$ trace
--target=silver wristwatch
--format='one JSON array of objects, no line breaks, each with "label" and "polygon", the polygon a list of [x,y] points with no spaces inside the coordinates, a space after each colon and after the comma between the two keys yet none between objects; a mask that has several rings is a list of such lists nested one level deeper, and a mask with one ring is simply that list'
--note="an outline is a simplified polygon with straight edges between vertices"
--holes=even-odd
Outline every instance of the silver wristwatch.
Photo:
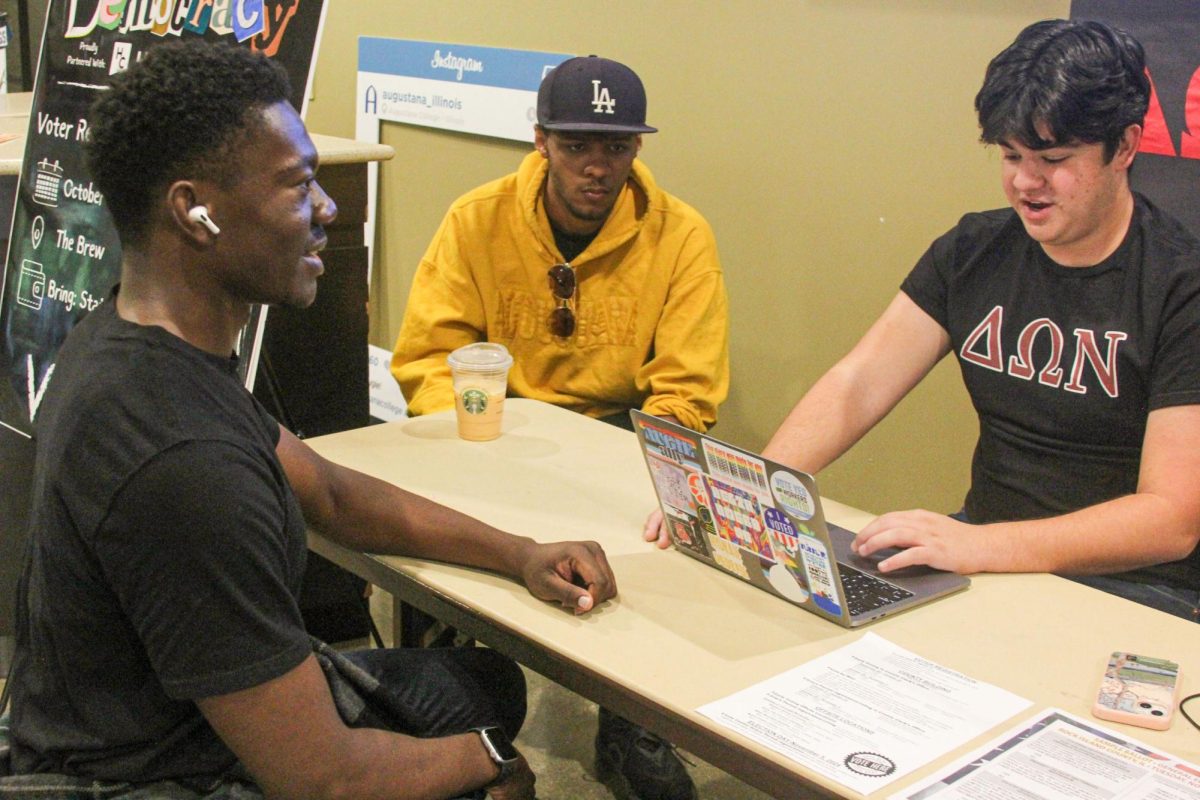
[{"label": "silver wristwatch", "polygon": [[479,734],[486,752],[499,769],[499,774],[488,786],[503,782],[513,773],[520,758],[508,735],[499,726],[488,726],[471,729]]}]

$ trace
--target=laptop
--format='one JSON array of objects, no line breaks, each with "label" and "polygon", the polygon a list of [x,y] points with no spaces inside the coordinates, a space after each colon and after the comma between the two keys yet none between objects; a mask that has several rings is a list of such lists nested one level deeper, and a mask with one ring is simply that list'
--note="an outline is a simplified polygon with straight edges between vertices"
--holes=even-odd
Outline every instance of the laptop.
[{"label": "laptop", "polygon": [[875,565],[890,552],[863,558],[850,551],[854,533],[826,522],[814,477],[665,420],[632,409],[631,417],[673,544],[681,552],[846,628],[860,626],[967,588],[971,581],[967,577],[927,567],[910,567],[883,575]]}]

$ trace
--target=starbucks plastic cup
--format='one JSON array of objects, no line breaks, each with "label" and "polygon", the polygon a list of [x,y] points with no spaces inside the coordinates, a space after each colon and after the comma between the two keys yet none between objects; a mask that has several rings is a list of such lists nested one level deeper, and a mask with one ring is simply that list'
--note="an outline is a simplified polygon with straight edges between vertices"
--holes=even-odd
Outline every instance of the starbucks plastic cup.
[{"label": "starbucks plastic cup", "polygon": [[508,372],[514,360],[503,344],[484,342],[459,347],[446,358],[452,375],[459,438],[471,441],[490,441],[500,436]]}]

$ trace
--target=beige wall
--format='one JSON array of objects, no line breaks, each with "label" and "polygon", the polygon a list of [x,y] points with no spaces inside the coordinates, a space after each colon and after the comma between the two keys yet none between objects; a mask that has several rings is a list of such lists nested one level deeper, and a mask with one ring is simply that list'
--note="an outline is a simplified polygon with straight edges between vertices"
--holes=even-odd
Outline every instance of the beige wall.
[{"label": "beige wall", "polygon": [[[485,2],[330,1],[308,121],[314,131],[353,137],[356,37],[360,34],[608,56],[633,65],[648,87],[650,121],[661,133],[646,136],[642,156],[663,186],[703,211],[716,231],[731,298],[733,387],[715,434],[750,448],[760,448],[803,391],[847,350],[895,293],[899,283],[926,246],[966,211],[1002,205],[996,152],[978,144],[972,102],[988,60],[1032,20],[1068,15],[1068,0],[831,0],[744,2],[642,0]],[[393,345],[414,268],[450,200],[474,186],[513,169],[527,148],[517,143],[387,124],[384,138],[398,154],[382,171],[379,235],[372,301],[372,344]],[[872,511],[918,506],[955,511],[965,489],[976,425],[954,364],[947,360],[860,445],[821,476],[827,494]]]}]

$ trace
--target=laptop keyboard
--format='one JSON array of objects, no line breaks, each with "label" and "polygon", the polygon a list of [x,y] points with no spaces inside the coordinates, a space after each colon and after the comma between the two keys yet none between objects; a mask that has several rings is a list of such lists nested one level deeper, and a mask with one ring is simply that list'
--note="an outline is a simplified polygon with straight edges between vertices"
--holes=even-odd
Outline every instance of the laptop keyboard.
[{"label": "laptop keyboard", "polygon": [[850,615],[856,616],[914,596],[913,592],[904,589],[878,577],[865,573],[839,561],[838,567]]}]

